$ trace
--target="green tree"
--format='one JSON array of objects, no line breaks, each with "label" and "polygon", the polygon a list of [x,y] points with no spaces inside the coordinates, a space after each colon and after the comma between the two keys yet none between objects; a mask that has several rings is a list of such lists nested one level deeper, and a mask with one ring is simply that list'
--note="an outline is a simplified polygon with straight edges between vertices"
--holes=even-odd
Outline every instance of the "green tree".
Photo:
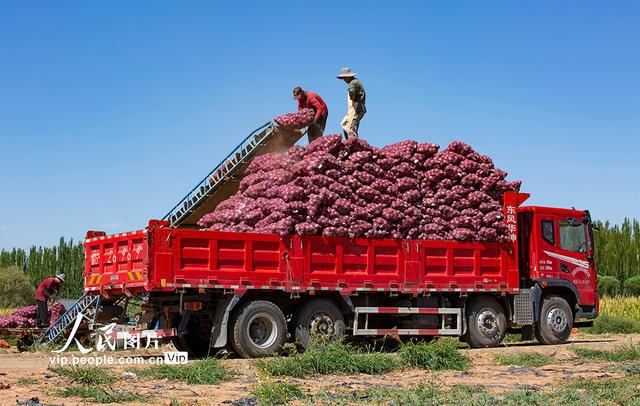
[{"label": "green tree", "polygon": [[29,279],[21,267],[17,266],[11,266],[6,268],[0,268],[0,307],[5,308],[12,308],[25,306],[34,303],[34,289]]}]

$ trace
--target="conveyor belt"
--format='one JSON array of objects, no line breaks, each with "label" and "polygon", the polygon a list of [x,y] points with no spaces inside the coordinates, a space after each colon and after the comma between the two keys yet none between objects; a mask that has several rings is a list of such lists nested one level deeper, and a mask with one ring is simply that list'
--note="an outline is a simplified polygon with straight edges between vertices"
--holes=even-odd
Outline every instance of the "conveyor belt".
[{"label": "conveyor belt", "polygon": [[287,130],[268,122],[252,132],[225,158],[169,211],[162,219],[169,221],[172,226],[178,226],[188,228],[197,228],[197,221],[204,215],[213,211],[218,204],[236,193],[245,170],[254,157],[271,152],[283,152],[293,145],[302,137],[303,133],[298,130]]}]

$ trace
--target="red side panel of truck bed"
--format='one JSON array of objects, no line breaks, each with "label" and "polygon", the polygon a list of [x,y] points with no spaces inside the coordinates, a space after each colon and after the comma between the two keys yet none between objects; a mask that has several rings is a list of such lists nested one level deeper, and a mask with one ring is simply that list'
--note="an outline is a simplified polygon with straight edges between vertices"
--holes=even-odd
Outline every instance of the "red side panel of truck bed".
[{"label": "red side panel of truck bed", "polygon": [[518,292],[517,254],[512,243],[487,243],[440,241],[410,241],[390,239],[377,239],[310,236],[286,236],[246,233],[219,232],[170,228],[163,222],[152,221],[146,230],[112,236],[92,236],[85,241],[87,256],[85,271],[85,291],[111,295],[149,291],[170,291],[180,288],[202,288],[227,289],[241,292],[251,289],[277,289],[291,292],[311,290],[336,290],[346,294],[357,291],[395,291],[404,292],[443,291],[489,291]]},{"label": "red side panel of truck bed", "polygon": [[85,284],[85,291],[98,291],[108,295],[114,286],[126,286],[132,289],[140,291],[148,287],[149,265],[149,247],[147,237],[147,229],[137,231],[107,236],[102,233],[96,237],[88,238],[85,242],[85,268],[84,272]]}]

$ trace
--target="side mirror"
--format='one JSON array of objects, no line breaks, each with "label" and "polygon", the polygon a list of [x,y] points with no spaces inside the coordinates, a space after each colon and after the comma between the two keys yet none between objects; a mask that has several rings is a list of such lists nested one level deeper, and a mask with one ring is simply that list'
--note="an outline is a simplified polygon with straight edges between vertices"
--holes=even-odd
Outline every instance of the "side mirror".
[{"label": "side mirror", "polygon": [[568,218],[567,221],[569,224],[570,225],[574,227],[581,226],[583,223],[580,221],[573,218]]}]

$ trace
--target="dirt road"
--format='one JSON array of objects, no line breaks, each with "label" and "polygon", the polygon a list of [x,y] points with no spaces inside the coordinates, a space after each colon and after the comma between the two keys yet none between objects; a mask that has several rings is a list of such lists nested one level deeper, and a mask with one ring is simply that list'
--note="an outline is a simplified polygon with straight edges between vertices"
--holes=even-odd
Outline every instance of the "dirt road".
[{"label": "dirt road", "polygon": [[[334,375],[320,376],[304,379],[288,379],[310,393],[337,388],[348,389],[364,389],[377,385],[407,386],[427,381],[435,381],[444,385],[480,385],[496,392],[514,389],[523,385],[544,387],[552,382],[557,383],[580,378],[598,379],[621,377],[623,373],[612,367],[611,363],[591,362],[578,358],[572,350],[572,346],[577,346],[604,350],[640,342],[640,335],[627,335],[603,336],[576,334],[568,344],[550,346],[522,343],[509,344],[499,348],[466,350],[472,362],[472,367],[467,371],[430,372],[422,370],[404,370],[379,376],[361,375]],[[130,404],[150,404],[168,405],[179,399],[181,405],[208,405],[228,403],[248,398],[253,385],[259,380],[252,360],[228,359],[221,362],[237,374],[232,380],[216,385],[193,385],[126,375],[111,387],[118,389],[124,389],[141,394],[148,401]],[[71,405],[87,403],[78,398],[59,398],[55,392],[69,385],[68,380],[49,370],[52,354],[44,353],[17,353],[10,350],[0,350],[0,380],[10,381],[12,388],[0,391],[0,405],[15,405],[17,400],[24,400],[36,396],[44,403]],[[496,355],[519,353],[523,352],[539,352],[552,356],[555,361],[551,364],[538,368],[497,365],[494,359]],[[121,375],[141,367],[123,366],[104,366]],[[118,356],[137,355],[154,356],[158,352],[139,353],[117,352]],[[79,353],[68,353],[65,357],[79,356]]]}]

